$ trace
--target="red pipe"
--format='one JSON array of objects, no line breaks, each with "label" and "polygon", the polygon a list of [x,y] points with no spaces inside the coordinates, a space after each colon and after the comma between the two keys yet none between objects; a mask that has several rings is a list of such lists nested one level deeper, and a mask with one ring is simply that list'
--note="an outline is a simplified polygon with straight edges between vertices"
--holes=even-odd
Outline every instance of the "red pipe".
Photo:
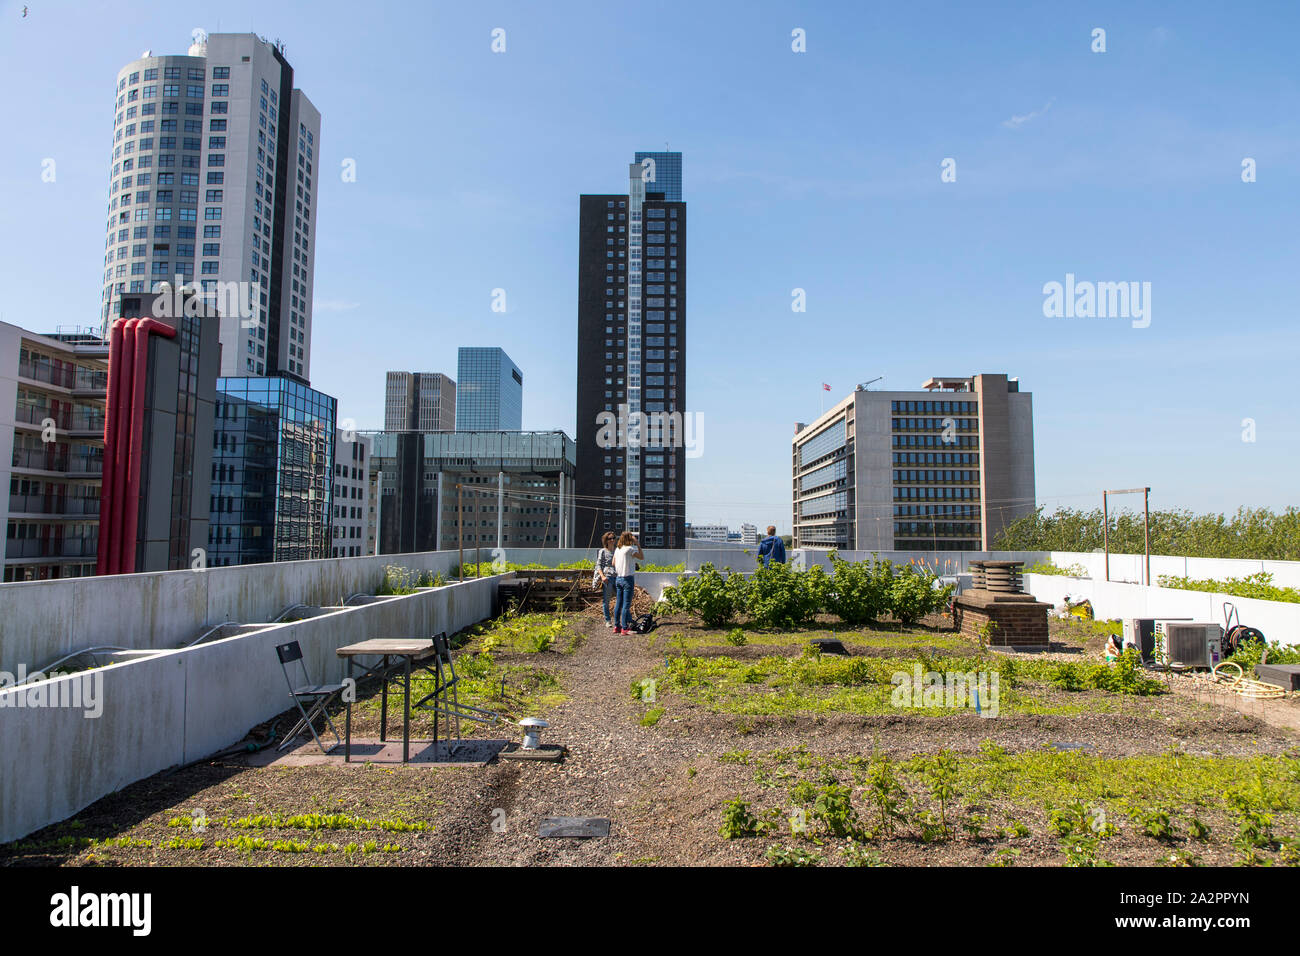
[{"label": "red pipe", "polygon": [[123,324],[123,344],[120,367],[120,380],[117,398],[117,410],[114,436],[113,472],[114,494],[111,503],[107,565],[106,573],[111,574],[121,573],[121,546],[125,505],[127,465],[129,450],[130,399],[134,363],[136,318],[129,318]]},{"label": "red pipe", "polygon": [[112,323],[110,335],[110,349],[107,388],[104,439],[104,468],[102,482],[96,574],[101,575],[108,573],[110,549],[109,536],[112,525],[113,502],[117,487],[114,478],[114,462],[117,450],[114,438],[118,412],[117,404],[121,385],[123,337],[124,320],[118,319]]},{"label": "red pipe", "polygon": [[121,573],[134,573],[136,560],[136,539],[139,515],[143,434],[148,381],[147,370],[149,354],[148,337],[151,332],[170,339],[176,336],[175,328],[152,318],[136,319],[134,330],[134,367],[131,384],[132,392],[130,428],[130,444],[127,450],[128,455],[123,529],[120,558]]}]

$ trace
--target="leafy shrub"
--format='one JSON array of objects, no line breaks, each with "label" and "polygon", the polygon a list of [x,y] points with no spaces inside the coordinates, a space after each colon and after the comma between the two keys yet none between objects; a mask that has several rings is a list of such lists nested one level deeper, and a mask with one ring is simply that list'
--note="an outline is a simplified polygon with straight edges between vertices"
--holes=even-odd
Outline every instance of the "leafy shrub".
[{"label": "leafy shrub", "polygon": [[1300,603],[1300,591],[1295,588],[1274,586],[1272,573],[1262,571],[1242,578],[1212,579],[1195,579],[1163,575],[1157,579],[1161,587],[1209,592],[1263,600],[1293,603]]},{"label": "leafy shrub", "polygon": [[943,610],[952,592],[952,585],[936,587],[937,579],[933,572],[910,565],[901,568],[892,581],[890,591],[890,608],[892,615],[905,625],[911,625],[926,615]]},{"label": "leafy shrub", "polygon": [[890,609],[891,589],[893,581],[892,562],[875,560],[858,562],[845,561],[833,550],[830,556],[833,574],[826,602],[826,610],[837,615],[842,621],[853,626],[860,626],[872,623]]},{"label": "leafy shrub", "polygon": [[1040,562],[1023,568],[1023,573],[1059,576],[1069,576],[1083,578],[1091,577],[1088,570],[1081,565],[1075,564],[1063,567],[1056,566],[1050,562]]},{"label": "leafy shrub", "polygon": [[1228,659],[1242,668],[1243,676],[1253,676],[1255,665],[1261,663],[1266,650],[1269,664],[1300,664],[1300,646],[1284,646],[1276,641],[1267,643],[1256,641],[1251,641],[1239,645],[1237,650]]},{"label": "leafy shrub", "polygon": [[[1151,511],[1149,529],[1152,554],[1201,557],[1300,560],[1300,507],[1290,506],[1278,513],[1266,508],[1241,508],[1232,516],[1214,513],[1198,515],[1186,510]],[[1103,511],[1099,508],[1088,511],[1063,507],[1047,514],[1042,507],[1009,525],[992,546],[996,550],[1088,552],[1103,547]],[[1144,524],[1141,512],[1110,512],[1109,543],[1112,553],[1143,554]]]},{"label": "leafy shrub", "polygon": [[812,621],[825,604],[830,581],[821,567],[815,566],[805,571],[797,571],[785,564],[773,562],[770,566],[756,569],[748,583],[747,601],[745,608],[755,624],[761,627],[799,627]]},{"label": "leafy shrub", "polygon": [[680,577],[678,585],[665,588],[663,599],[672,610],[698,615],[707,626],[718,627],[728,623],[744,608],[748,584],[742,576],[734,573],[722,574],[710,563],[704,563],[695,577]]}]

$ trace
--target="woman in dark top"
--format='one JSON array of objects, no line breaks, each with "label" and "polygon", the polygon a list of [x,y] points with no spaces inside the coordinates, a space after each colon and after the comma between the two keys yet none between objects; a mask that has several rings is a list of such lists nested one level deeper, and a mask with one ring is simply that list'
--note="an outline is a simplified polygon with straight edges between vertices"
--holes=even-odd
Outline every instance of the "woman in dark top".
[{"label": "woman in dark top", "polygon": [[615,585],[616,577],[613,560],[613,555],[616,539],[614,532],[606,532],[602,537],[602,548],[598,553],[592,584],[601,588],[602,592],[601,602],[606,628],[612,628],[613,624],[611,620],[610,607],[615,598]]}]

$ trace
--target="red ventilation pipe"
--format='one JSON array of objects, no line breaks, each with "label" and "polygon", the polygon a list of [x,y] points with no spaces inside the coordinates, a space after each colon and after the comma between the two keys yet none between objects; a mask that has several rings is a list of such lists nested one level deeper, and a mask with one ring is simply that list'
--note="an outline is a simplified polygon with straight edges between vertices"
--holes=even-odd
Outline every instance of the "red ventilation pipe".
[{"label": "red ventilation pipe", "polygon": [[166,338],[175,338],[176,332],[173,327],[151,318],[142,318],[135,322],[135,346],[130,425],[129,468],[127,475],[122,547],[120,561],[121,573],[133,573],[135,569],[136,549],[135,545],[138,526],[144,420],[147,393],[148,336],[152,331]]},{"label": "red ventilation pipe", "polygon": [[113,525],[112,512],[117,486],[115,480],[115,465],[117,446],[115,439],[118,416],[118,405],[123,368],[122,357],[125,320],[119,319],[114,321],[111,328],[104,439],[105,452],[103,466],[99,531],[99,545],[97,553],[96,575],[110,574],[110,556],[116,554],[109,544],[110,529]]},{"label": "red ventilation pipe", "polygon": [[97,561],[97,574],[132,573],[135,569],[136,535],[138,531],[140,477],[148,367],[148,336],[152,331],[167,338],[175,338],[175,328],[151,318],[135,318],[115,321],[112,330],[105,435],[105,469],[101,494],[100,545]]}]

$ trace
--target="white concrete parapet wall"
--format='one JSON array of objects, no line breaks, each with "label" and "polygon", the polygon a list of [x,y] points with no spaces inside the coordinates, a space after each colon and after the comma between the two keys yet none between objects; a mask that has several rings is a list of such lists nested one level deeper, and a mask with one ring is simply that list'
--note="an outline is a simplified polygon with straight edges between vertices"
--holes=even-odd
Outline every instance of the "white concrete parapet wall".
[{"label": "white concrete parapet wall", "polygon": [[[0,690],[0,843],[13,840],[74,814],[104,796],[165,769],[200,759],[238,743],[253,727],[293,706],[274,646],[298,640],[311,679],[336,682],[344,676],[344,663],[334,652],[341,646],[376,637],[426,637],[443,630],[450,635],[492,615],[500,575],[336,609],[303,620],[262,627],[252,632],[27,685]],[[80,707],[17,706],[20,695],[27,704],[35,693],[55,697],[68,682],[92,682],[95,694],[82,694]],[[285,591],[263,597],[279,613]],[[262,566],[269,579],[282,565]],[[93,695],[98,716],[86,716]],[[150,575],[118,576],[118,582]]]},{"label": "white concrete parapet wall", "polygon": [[1067,596],[1073,600],[1089,599],[1097,619],[1157,618],[1186,618],[1193,622],[1224,623],[1224,602],[1235,605],[1242,624],[1259,629],[1268,641],[1277,641],[1285,645],[1300,643],[1300,604],[1252,599],[1214,593],[1056,575],[1026,574],[1025,589],[1039,600],[1060,605]]}]

